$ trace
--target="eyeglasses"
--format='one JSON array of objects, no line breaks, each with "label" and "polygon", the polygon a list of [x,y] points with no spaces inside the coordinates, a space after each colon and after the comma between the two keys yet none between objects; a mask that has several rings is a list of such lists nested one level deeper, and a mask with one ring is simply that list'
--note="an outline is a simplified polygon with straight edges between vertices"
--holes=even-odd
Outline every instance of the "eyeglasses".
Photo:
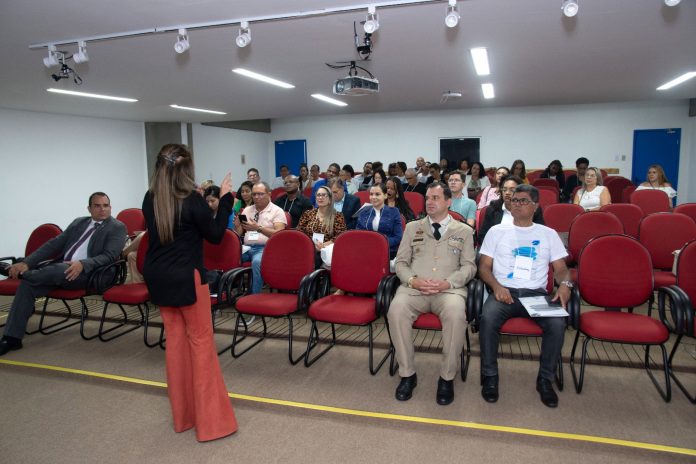
[{"label": "eyeglasses", "polygon": [[328,196],[328,194],[324,193],[318,193],[314,196],[317,198],[327,198]]},{"label": "eyeglasses", "polygon": [[524,206],[535,203],[533,201],[527,198],[511,198],[511,203],[515,205],[520,205]]}]

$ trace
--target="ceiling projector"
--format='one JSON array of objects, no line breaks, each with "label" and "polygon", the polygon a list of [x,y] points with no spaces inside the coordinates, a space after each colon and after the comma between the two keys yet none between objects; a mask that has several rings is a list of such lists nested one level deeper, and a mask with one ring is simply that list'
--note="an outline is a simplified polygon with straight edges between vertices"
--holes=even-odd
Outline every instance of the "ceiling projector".
[{"label": "ceiling projector", "polygon": [[333,93],[337,95],[354,96],[358,96],[379,93],[379,82],[377,79],[358,76],[348,76],[337,80],[334,84],[333,89]]}]

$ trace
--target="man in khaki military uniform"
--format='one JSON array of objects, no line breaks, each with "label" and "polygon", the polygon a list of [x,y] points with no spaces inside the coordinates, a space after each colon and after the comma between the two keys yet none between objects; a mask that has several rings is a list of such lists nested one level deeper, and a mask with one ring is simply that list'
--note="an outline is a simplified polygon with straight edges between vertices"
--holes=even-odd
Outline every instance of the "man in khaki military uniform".
[{"label": "man in khaki military uniform", "polygon": [[451,192],[446,184],[434,181],[428,188],[426,194],[426,218],[408,223],[396,256],[395,265],[397,275],[402,282],[389,308],[388,317],[392,339],[395,347],[401,380],[396,390],[396,399],[402,401],[410,399],[417,382],[414,364],[414,351],[412,331],[412,323],[422,313],[432,312],[438,316],[442,324],[443,356],[436,397],[437,403],[443,405],[451,403],[454,397],[453,380],[457,373],[459,358],[465,340],[466,320],[465,306],[467,294],[466,285],[476,274],[475,257],[472,228],[451,218],[447,212],[451,202]]}]

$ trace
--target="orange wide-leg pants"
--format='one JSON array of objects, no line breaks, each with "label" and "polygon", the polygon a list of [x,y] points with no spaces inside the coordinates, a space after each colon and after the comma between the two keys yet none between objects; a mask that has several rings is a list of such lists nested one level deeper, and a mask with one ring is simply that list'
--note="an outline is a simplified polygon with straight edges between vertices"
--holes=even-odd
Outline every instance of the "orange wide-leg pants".
[{"label": "orange wide-leg pants", "polygon": [[197,440],[202,442],[217,439],[234,433],[238,426],[222,375],[213,336],[209,290],[207,284],[201,284],[200,274],[194,270],[195,276],[197,301],[193,305],[180,307],[159,307],[164,324],[166,335],[166,363],[168,394],[172,409],[174,428],[176,432],[183,432],[195,426]]}]

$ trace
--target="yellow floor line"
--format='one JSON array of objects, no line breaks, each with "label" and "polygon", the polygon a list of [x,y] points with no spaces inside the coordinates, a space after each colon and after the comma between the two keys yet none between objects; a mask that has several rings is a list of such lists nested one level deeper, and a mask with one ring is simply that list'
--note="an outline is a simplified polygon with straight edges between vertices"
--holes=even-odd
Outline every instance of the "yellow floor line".
[{"label": "yellow floor line", "polygon": [[[493,425],[471,422],[459,421],[367,411],[268,398],[232,393],[227,394],[234,399],[331,413],[364,417],[387,420],[391,420],[465,428],[568,440],[595,443],[662,452],[696,456],[696,449],[692,449],[589,435],[555,432],[543,430]],[[63,367],[0,359],[0,364],[42,369],[111,380],[155,387],[166,388],[166,383],[162,382]]]}]

